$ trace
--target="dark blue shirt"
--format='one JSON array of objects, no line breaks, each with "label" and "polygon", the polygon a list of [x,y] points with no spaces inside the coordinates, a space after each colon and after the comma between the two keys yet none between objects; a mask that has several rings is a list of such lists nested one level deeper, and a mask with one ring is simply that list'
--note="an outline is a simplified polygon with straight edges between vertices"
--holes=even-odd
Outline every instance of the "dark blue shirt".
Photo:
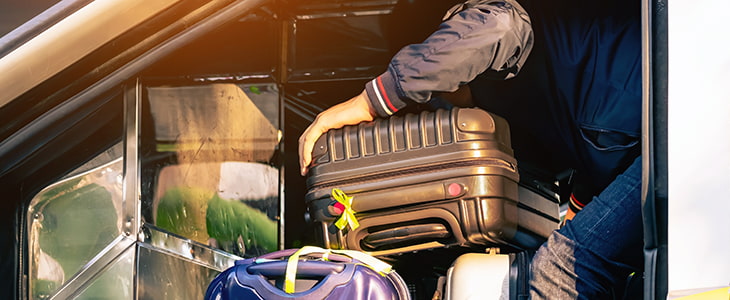
[{"label": "dark blue shirt", "polygon": [[472,0],[451,11],[439,29],[424,42],[405,47],[391,60],[388,71],[365,86],[373,106],[381,116],[390,115],[412,102],[422,103],[431,101],[434,92],[452,91],[467,83],[478,106],[504,117],[510,122],[514,149],[517,160],[535,164],[554,172],[571,168],[577,170],[583,184],[589,186],[594,194],[602,189],[638,155],[641,130],[641,53],[640,7],[637,1],[525,1]]}]

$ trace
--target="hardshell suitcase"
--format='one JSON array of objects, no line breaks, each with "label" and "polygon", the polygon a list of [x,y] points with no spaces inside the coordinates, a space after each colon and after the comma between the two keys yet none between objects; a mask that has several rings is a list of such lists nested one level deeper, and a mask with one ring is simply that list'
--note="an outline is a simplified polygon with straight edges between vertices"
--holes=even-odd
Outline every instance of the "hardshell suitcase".
[{"label": "hardshell suitcase", "polygon": [[215,277],[206,290],[205,299],[209,300],[220,299],[263,299],[267,300],[306,299],[330,299],[353,300],[361,299],[394,300],[410,300],[409,290],[401,277],[387,264],[363,252],[353,251],[334,251],[308,246],[300,249],[288,249],[274,252],[257,257],[238,261],[234,265]]},{"label": "hardshell suitcase", "polygon": [[[496,245],[517,249],[537,248],[559,224],[557,200],[544,197],[528,189],[520,188],[516,161],[511,148],[509,126],[503,118],[477,108],[453,108],[376,120],[329,131],[316,142],[307,183],[308,190],[305,196],[310,217],[321,225],[321,242],[325,247],[366,251],[378,256],[456,245],[481,247]],[[360,227],[341,230],[333,225],[342,211],[331,195],[336,188],[352,198],[351,208]]]},{"label": "hardshell suitcase", "polygon": [[529,299],[529,271],[532,254],[525,251],[506,254],[486,253],[467,253],[458,257],[447,271],[442,297],[435,299],[446,300],[466,300],[470,299],[497,300],[510,300]]}]

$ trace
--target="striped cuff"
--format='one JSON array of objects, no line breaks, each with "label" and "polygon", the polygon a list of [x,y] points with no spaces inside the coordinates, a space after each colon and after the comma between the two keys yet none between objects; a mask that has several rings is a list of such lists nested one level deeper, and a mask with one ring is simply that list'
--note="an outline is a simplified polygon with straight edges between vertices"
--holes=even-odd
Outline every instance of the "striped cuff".
[{"label": "striped cuff", "polygon": [[389,72],[386,72],[372,80],[366,84],[365,89],[372,106],[377,112],[378,116],[387,117],[391,115],[406,106],[405,102],[401,100],[397,93],[395,80]]},{"label": "striped cuff", "polygon": [[574,194],[572,194],[570,195],[569,204],[569,209],[575,213],[577,213],[583,209],[583,206],[584,208],[586,204],[582,203],[578,201]]}]

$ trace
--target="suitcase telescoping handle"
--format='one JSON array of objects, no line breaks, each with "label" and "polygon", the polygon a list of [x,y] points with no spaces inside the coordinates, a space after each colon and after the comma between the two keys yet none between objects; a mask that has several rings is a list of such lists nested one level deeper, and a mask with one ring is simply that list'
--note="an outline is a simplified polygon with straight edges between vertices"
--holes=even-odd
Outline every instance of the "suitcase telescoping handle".
[{"label": "suitcase telescoping handle", "polygon": [[[326,299],[338,287],[347,285],[353,278],[356,273],[358,265],[351,263],[339,263],[324,261],[308,260],[300,262],[293,268],[288,268],[288,260],[249,259],[249,264],[241,264],[236,268],[229,269],[231,273],[223,277],[222,283],[213,283],[206,293],[208,299],[255,299],[278,300],[305,299]],[[298,291],[294,285],[295,280],[299,280],[300,286]],[[296,270],[290,278],[287,270]],[[325,266],[326,264],[339,265],[339,267]],[[216,295],[229,295],[226,297],[217,297]],[[317,283],[311,287],[312,282]],[[306,282],[307,286],[301,285]]]},{"label": "suitcase telescoping handle", "polygon": [[[384,276],[392,271],[392,266],[374,257],[362,252],[350,250],[334,250],[311,246],[306,246],[297,250],[291,249],[272,253],[258,257],[253,264],[246,269],[248,274],[273,277],[284,275],[284,291],[291,294],[295,292],[295,284],[297,275],[306,277],[311,276],[325,277],[337,273],[342,272],[345,268],[345,264],[333,264],[330,262],[335,262],[356,263],[366,265]],[[304,263],[300,263],[300,256],[320,256],[324,261],[307,261]],[[285,261],[281,259],[289,256]]]}]

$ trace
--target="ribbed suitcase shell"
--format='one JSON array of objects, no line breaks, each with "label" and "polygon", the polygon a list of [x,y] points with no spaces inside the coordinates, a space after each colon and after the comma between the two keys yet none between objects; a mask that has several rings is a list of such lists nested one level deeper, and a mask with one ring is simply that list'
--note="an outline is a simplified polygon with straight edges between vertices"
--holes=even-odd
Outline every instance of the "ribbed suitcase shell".
[{"label": "ribbed suitcase shell", "polygon": [[[386,255],[446,246],[459,245],[467,246],[502,245],[519,249],[537,247],[557,225],[557,204],[539,197],[532,204],[518,208],[518,195],[526,192],[518,188],[519,175],[511,147],[509,126],[503,118],[477,108],[455,108],[449,111],[440,110],[387,118],[329,131],[316,142],[313,154],[314,162],[307,179],[308,192],[305,197],[311,218],[322,225],[321,241],[325,247],[340,248],[368,251],[375,255]],[[328,208],[333,202],[329,196],[333,188],[338,188],[354,198],[352,206],[361,226],[354,230],[337,230],[332,224],[336,217],[329,214]]]}]

